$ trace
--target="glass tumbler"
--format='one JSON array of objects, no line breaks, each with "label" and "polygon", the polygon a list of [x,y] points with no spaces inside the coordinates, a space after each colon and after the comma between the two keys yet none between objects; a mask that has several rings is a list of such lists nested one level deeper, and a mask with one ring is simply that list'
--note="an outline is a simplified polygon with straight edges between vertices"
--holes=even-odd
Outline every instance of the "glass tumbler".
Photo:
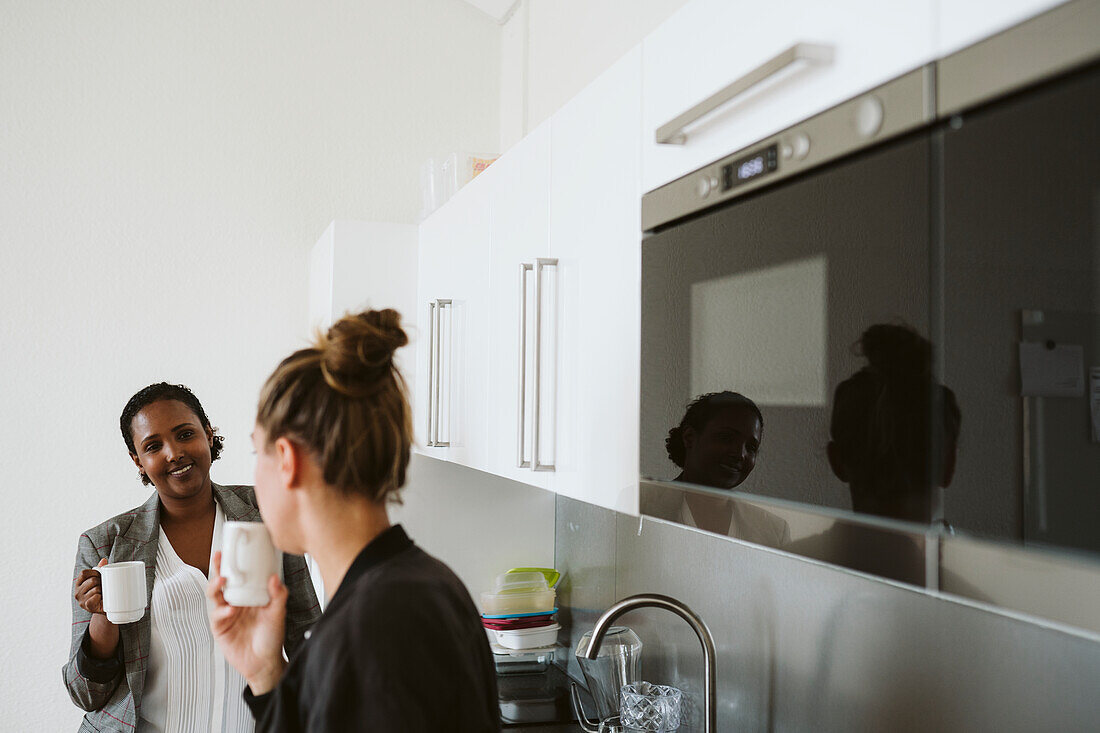
[{"label": "glass tumbler", "polygon": [[625,684],[621,689],[620,719],[623,725],[629,729],[645,731],[675,731],[680,727],[681,721],[682,693],[678,688],[662,685],[654,685],[647,682]]},{"label": "glass tumbler", "polygon": [[576,656],[587,683],[588,690],[594,702],[599,720],[602,721],[619,713],[620,692],[624,685],[638,680],[642,642],[630,628],[623,626],[612,626],[605,633],[596,660],[584,658],[591,642],[591,632],[584,633],[577,645]]}]

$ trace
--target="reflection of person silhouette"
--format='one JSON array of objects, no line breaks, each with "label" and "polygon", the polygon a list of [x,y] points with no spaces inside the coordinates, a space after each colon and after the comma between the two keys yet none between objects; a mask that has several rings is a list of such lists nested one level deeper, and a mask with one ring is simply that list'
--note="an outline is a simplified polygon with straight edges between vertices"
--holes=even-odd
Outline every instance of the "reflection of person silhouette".
[{"label": "reflection of person silhouette", "polygon": [[[869,364],[836,386],[827,454],[833,473],[848,485],[855,512],[929,525],[932,517],[932,500],[936,490],[949,484],[953,476],[961,416],[953,391],[935,382],[932,373],[932,344],[908,327],[878,323],[866,329],[859,342],[859,350]],[[919,585],[925,584],[924,550],[909,536],[881,530],[877,527],[849,522],[838,522],[826,532],[793,542],[787,550],[869,573]]]},{"label": "reflection of person silhouette", "polygon": [[[739,393],[725,391],[701,395],[689,405],[680,424],[670,430],[666,442],[669,459],[682,469],[675,481],[728,490],[740,486],[754,469],[762,438],[763,418],[758,406],[750,399]],[[783,543],[790,534],[786,522],[754,505],[730,502],[726,497],[686,492],[679,510],[679,521],[704,529],[775,547]]]},{"label": "reflection of person silhouette", "polygon": [[[827,450],[830,466],[837,477],[849,485],[854,511],[901,520],[930,523],[933,496],[937,488],[949,486],[954,472],[961,416],[954,393],[932,377],[932,344],[908,327],[879,323],[868,328],[859,340],[860,350],[869,363],[836,388]],[[933,426],[933,415],[940,416]]]}]

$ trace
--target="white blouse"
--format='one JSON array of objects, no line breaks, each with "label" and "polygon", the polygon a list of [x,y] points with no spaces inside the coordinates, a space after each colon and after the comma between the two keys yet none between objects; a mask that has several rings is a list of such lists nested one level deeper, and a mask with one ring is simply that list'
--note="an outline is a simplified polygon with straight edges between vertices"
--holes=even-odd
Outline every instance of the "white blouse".
[{"label": "white blouse", "polygon": [[[251,733],[256,725],[242,697],[246,681],[223,657],[210,631],[208,601],[205,594],[207,579],[200,571],[182,562],[162,529],[160,529],[151,606],[151,646],[141,703],[138,731],[154,733],[191,733],[198,731],[229,733]],[[221,545],[222,528],[225,518],[222,508],[217,505],[211,553]]]}]

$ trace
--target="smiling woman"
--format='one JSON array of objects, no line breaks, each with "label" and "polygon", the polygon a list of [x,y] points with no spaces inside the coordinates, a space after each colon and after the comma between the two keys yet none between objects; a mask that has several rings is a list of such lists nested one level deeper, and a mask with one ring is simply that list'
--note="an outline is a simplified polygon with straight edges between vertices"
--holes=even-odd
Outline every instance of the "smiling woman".
[{"label": "smiling woman", "polygon": [[[156,383],[141,390],[129,400],[120,417],[121,434],[142,482],[157,489],[145,504],[81,534],[76,562],[71,653],[62,673],[72,700],[88,713],[81,730],[116,731],[143,729],[168,732],[207,729],[226,732],[253,731],[253,722],[239,695],[245,682],[218,654],[208,626],[204,591],[214,548],[218,547],[224,521],[260,521],[254,490],[247,486],[219,486],[210,479],[210,464],[220,456],[223,443],[195,395],[183,385]],[[105,613],[99,568],[106,563],[141,560],[146,567],[147,607],[137,622],[114,624]],[[289,654],[302,642],[304,632],[320,614],[306,565],[300,556],[284,555],[282,571],[289,591],[287,622],[282,644]]]}]

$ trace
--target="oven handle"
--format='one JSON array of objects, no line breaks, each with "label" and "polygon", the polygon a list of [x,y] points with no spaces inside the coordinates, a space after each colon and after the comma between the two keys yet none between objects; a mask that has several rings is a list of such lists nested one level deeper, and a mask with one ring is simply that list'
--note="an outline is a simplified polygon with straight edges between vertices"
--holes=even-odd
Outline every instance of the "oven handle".
[{"label": "oven handle", "polygon": [[824,64],[831,63],[834,57],[834,48],[830,45],[807,43],[797,43],[738,78],[722,89],[674,119],[658,128],[655,134],[656,144],[684,144],[687,139],[685,128],[711,112],[754,87],[797,61],[806,61],[812,64]]}]

